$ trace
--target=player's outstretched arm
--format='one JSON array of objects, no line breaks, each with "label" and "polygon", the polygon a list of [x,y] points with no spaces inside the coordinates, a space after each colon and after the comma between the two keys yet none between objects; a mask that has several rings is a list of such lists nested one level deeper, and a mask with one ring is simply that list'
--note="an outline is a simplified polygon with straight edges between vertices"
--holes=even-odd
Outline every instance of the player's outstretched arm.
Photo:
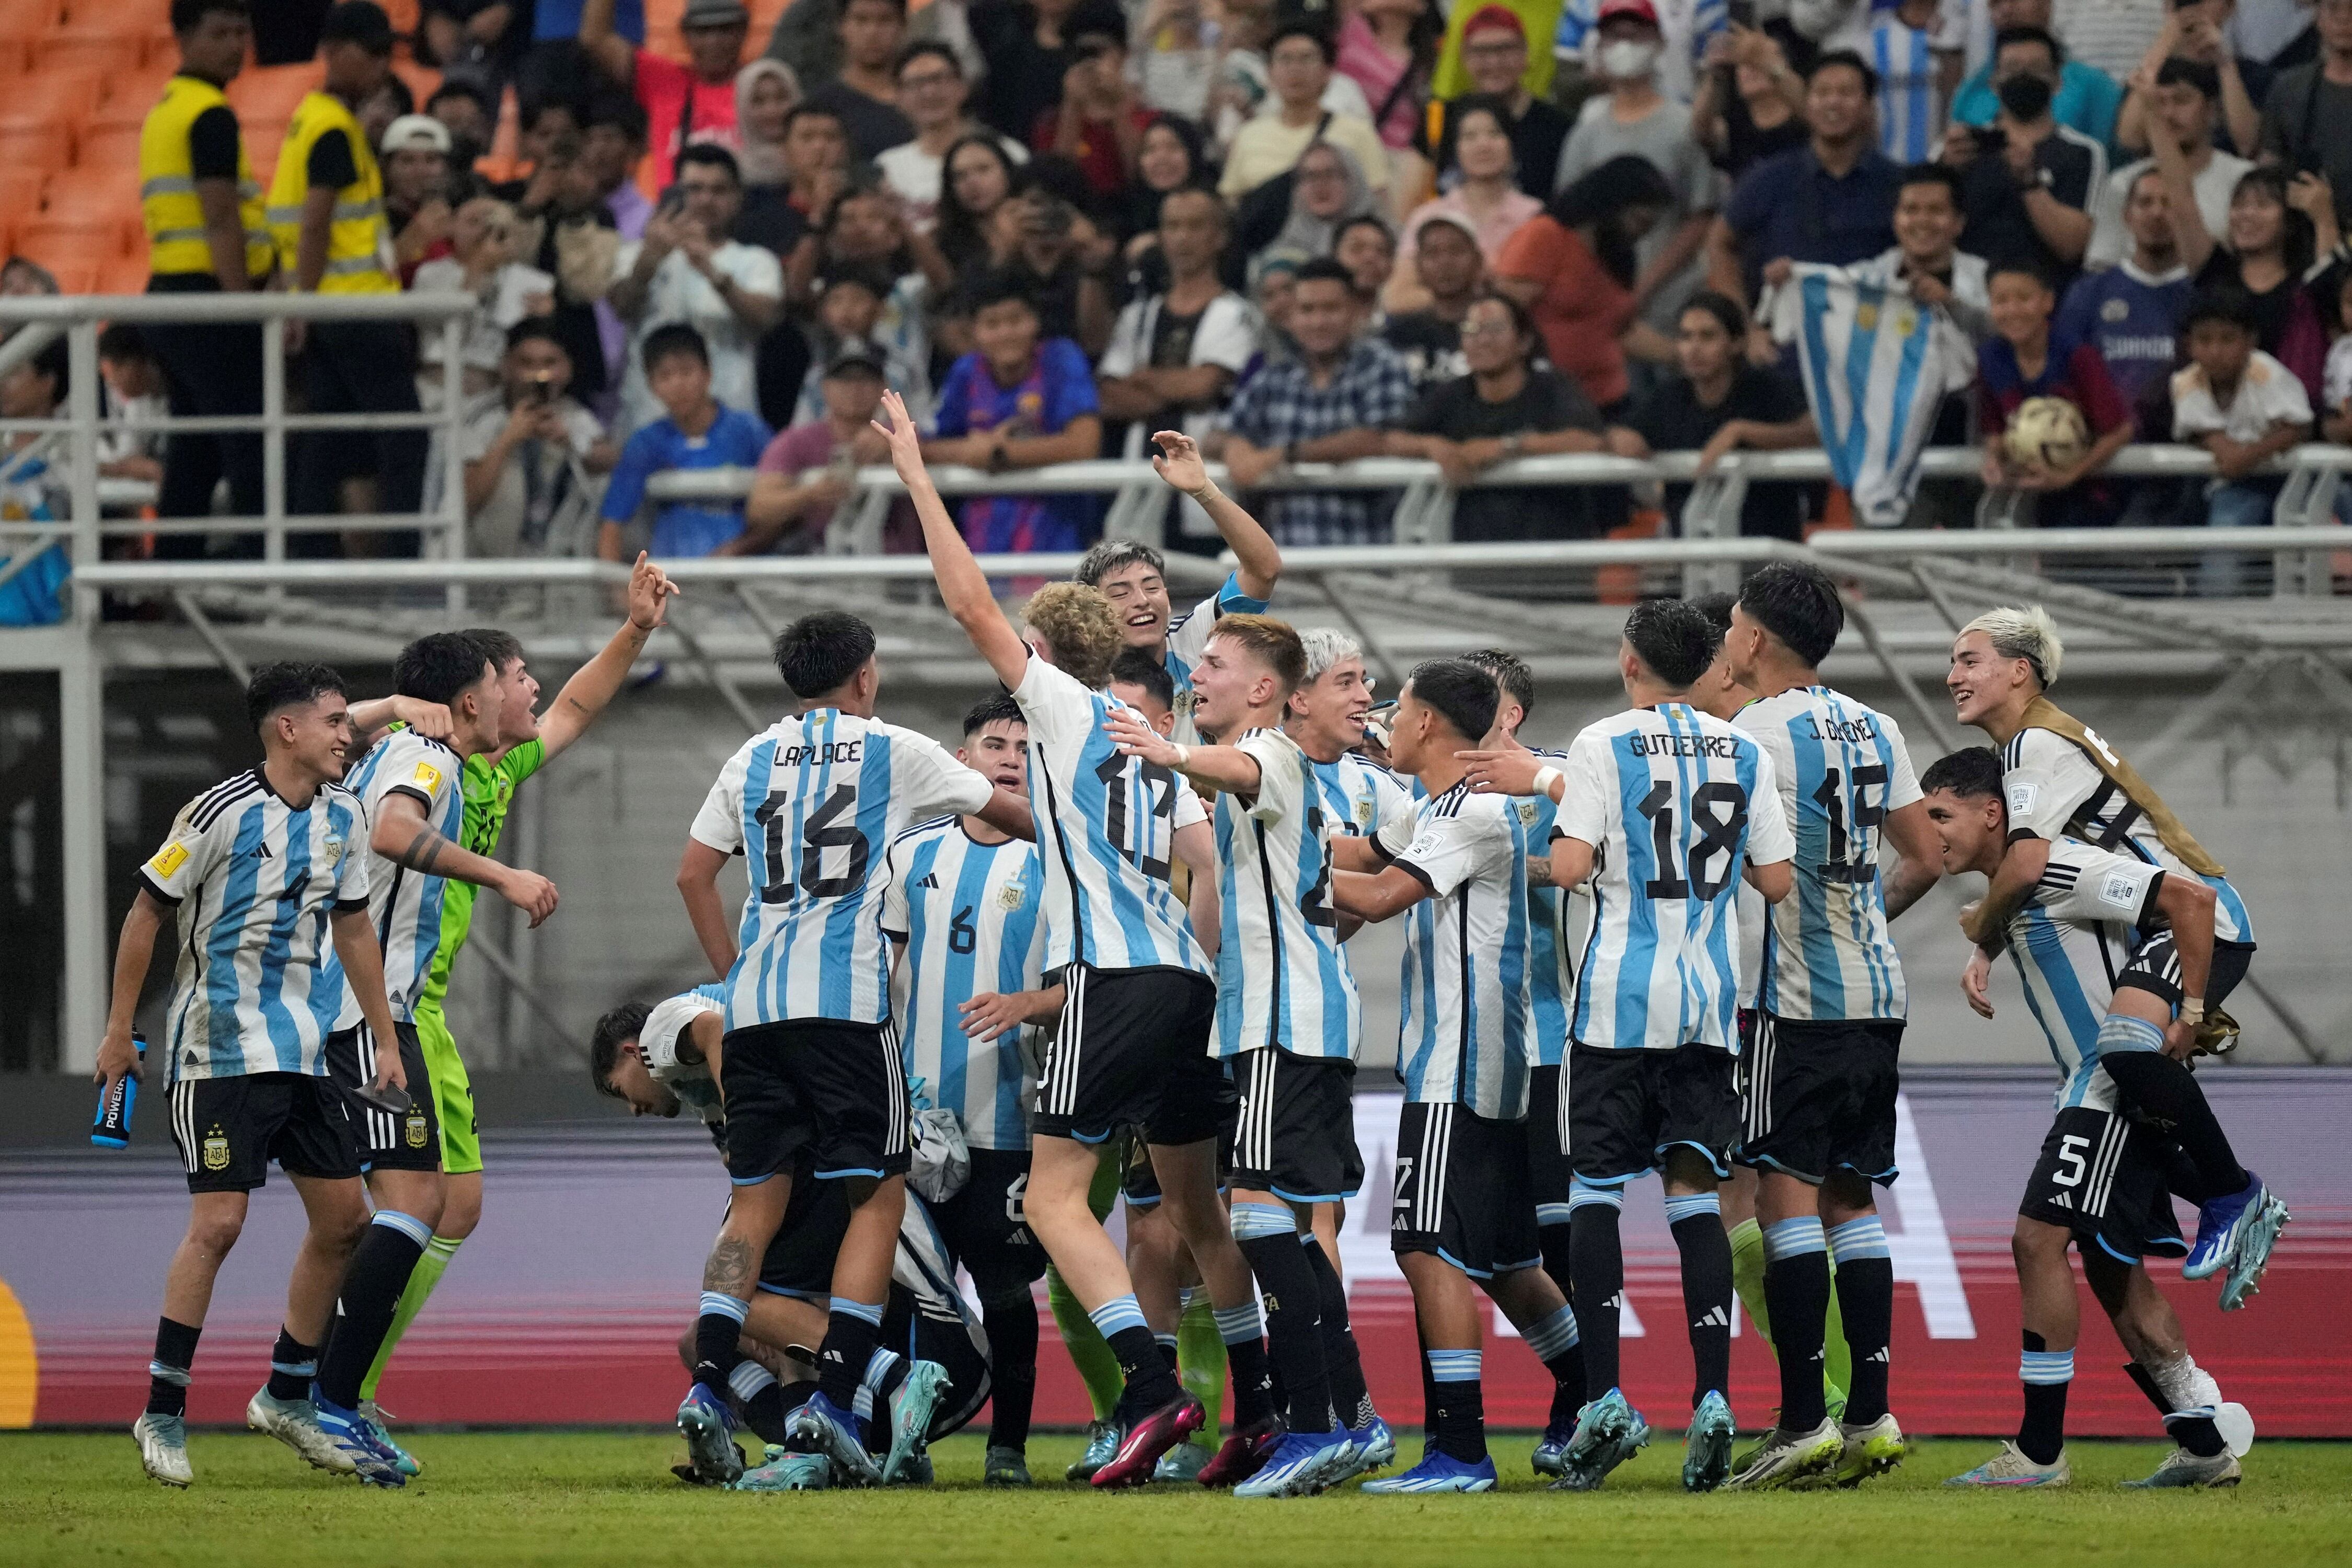
[{"label": "player's outstretched arm", "polygon": [[553,883],[537,873],[508,866],[465,849],[444,837],[425,820],[422,802],[403,791],[384,796],[371,831],[370,845],[376,854],[423,875],[452,878],[493,890],[530,915],[530,925],[533,929],[553,912],[559,899]]},{"label": "player's outstretched arm", "polygon": [[871,422],[888,442],[893,464],[915,505],[943,603],[1008,689],[1020,686],[1031,654],[1016,628],[997,604],[986,578],[950,516],[923,461],[919,430],[897,391],[885,391],[882,406],[891,423]]},{"label": "player's outstretched arm", "polygon": [[1255,797],[1262,777],[1258,762],[1241,749],[1217,745],[1179,746],[1152,728],[1132,709],[1119,708],[1109,710],[1104,726],[1122,754],[1139,757],[1147,763],[1181,772],[1197,785],[1247,797]]},{"label": "player's outstretched arm", "polygon": [[736,961],[737,952],[717,885],[718,874],[729,858],[726,853],[689,837],[676,879],[693,929],[717,979],[725,980]]},{"label": "player's outstretched arm", "polygon": [[1455,753],[1466,766],[1465,776],[1474,793],[1524,796],[1544,795],[1559,804],[1565,797],[1565,776],[1556,765],[1523,747],[1507,750],[1482,750]]},{"label": "player's outstretched arm", "polygon": [[584,734],[617,693],[654,630],[665,624],[667,600],[683,591],[641,552],[635,563],[627,590],[627,618],[598,655],[566,681],[540,728],[546,759],[551,760]]},{"label": "player's outstretched arm", "polygon": [[1269,599],[1283,567],[1278,546],[1254,516],[1219,489],[1210,478],[1195,440],[1181,432],[1164,429],[1151,437],[1158,449],[1151,461],[1162,480],[1194,500],[1204,510],[1237,560],[1237,586],[1244,596],[1260,602]]},{"label": "player's outstretched arm", "polygon": [[131,1032],[136,1007],[151,965],[154,941],[163,922],[166,906],[142,887],[137,893],[120,930],[108,1018],[96,1060],[95,1080],[109,1086],[126,1076],[143,1078]]},{"label": "player's outstretched arm", "polygon": [[1939,880],[1942,873],[1940,847],[1923,801],[1916,801],[1885,815],[1883,825],[1885,840],[1896,850],[1896,863],[1886,871],[1883,892],[1889,920],[1900,915]]},{"label": "player's outstretched arm", "polygon": [[331,917],[331,939],[352,993],[357,999],[376,1047],[373,1086],[378,1090],[406,1088],[399,1044],[385,993],[381,955],[367,910],[363,906],[334,912]]},{"label": "player's outstretched arm", "polygon": [[384,729],[396,720],[425,738],[446,742],[454,731],[454,720],[446,706],[404,696],[392,696],[349,704],[354,743],[349,755],[357,758]]},{"label": "player's outstretched arm", "polygon": [[1373,874],[1335,869],[1331,876],[1330,900],[1336,911],[1368,923],[1388,921],[1430,895],[1430,886],[1400,867],[1390,866]]},{"label": "player's outstretched arm", "polygon": [[1971,940],[1983,944],[2007,930],[2018,911],[2023,908],[2048,866],[2050,848],[2048,841],[2035,837],[2018,837],[2007,847],[1998,870],[1991,876],[1985,897],[1962,912],[1962,930]]}]

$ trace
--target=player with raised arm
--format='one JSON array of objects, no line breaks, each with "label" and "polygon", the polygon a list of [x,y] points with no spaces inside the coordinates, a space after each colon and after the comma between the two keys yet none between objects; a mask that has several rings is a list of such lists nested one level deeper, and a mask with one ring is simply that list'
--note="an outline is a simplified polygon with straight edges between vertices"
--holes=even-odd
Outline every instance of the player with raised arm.
[{"label": "player with raised arm", "polygon": [[2182,1269],[2191,1280],[2222,1274],[2221,1307],[2235,1310],[2254,1291],[2289,1215],[2285,1205],[2241,1163],[2187,1064],[2199,1050],[2227,1051],[2238,1027],[2220,1007],[2249,967],[2255,945],[2246,906],[2223,872],[2154,790],[2103,736],[2054,705],[2045,694],[2059,677],[2063,650],[2056,626],[2044,609],[1995,608],[1964,626],[1953,645],[1948,684],[1960,721],[1984,731],[2000,752],[2010,821],[2008,859],[1988,890],[1989,925],[1996,930],[2022,907],[2040,876],[2050,842],[2063,834],[2202,881],[2216,892],[2215,953],[2208,986],[2175,994],[2128,984],[2116,989],[2104,1025],[2111,1076],[2128,1110],[2176,1139],[2195,1171],[2180,1173],[2175,1189],[2200,1206],[2199,1229]]},{"label": "player with raised arm", "polygon": [[1370,1408],[1352,1342],[1344,1359],[1357,1367],[1343,1404],[1333,1380],[1320,1311],[1328,1264],[1312,1224],[1317,1205],[1343,1203],[1360,1189],[1364,1168],[1353,1131],[1352,1085],[1360,1034],[1360,1006],[1328,900],[1330,832],[1310,757],[1279,726],[1291,692],[1305,681],[1306,656],[1294,628],[1264,616],[1234,613],[1219,620],[1192,671],[1200,727],[1232,743],[1192,746],[1167,740],[1129,710],[1112,710],[1106,723],[1123,753],[1176,771],[1215,791],[1220,945],[1216,1051],[1232,1064],[1242,1092],[1231,1189],[1231,1231],[1256,1278],[1265,1308],[1266,1341],[1286,1399],[1286,1432],[1234,1491],[1240,1497],[1304,1496],[1365,1468],[1355,1459],[1393,1454],[1393,1439]]},{"label": "player with raised arm", "polygon": [[[1887,1406],[1894,1276],[1872,1186],[1894,1183],[1898,1056],[1908,1005],[1904,969],[1887,926],[1940,877],[1940,858],[1900,729],[1890,717],[1820,683],[1818,669],[1843,630],[1844,606],[1831,578],[1810,563],[1768,563],[1744,583],[1721,648],[1730,679],[1758,694],[1731,721],[1770,753],[1784,813],[1796,840],[1795,894],[1772,906],[1766,922],[1753,1037],[1743,1043],[1744,1131],[1737,1160],[1759,1171],[1758,1210],[1768,1259],[1764,1285],[1780,1372],[1781,1403],[1777,1426],[1731,1485],[1764,1490],[1825,1471],[1849,1486],[1892,1468],[1906,1452],[1900,1428]],[[1832,1420],[1822,1387],[1828,1312],[1833,1288],[1852,1359],[1843,1418]],[[1896,857],[1882,877],[1882,846]]]},{"label": "player with raised arm", "polygon": [[1427,909],[1429,920],[1407,925],[1399,1057],[1406,1100],[1399,1126],[1391,1243],[1412,1291],[1425,1362],[1431,1433],[1422,1460],[1404,1473],[1363,1483],[1372,1494],[1487,1491],[1497,1484],[1483,1417],[1481,1321],[1472,1279],[1502,1309],[1559,1382],[1576,1342],[1575,1321],[1559,1289],[1540,1268],[1525,1131],[1529,1056],[1523,992],[1506,970],[1510,922],[1525,917],[1524,866],[1506,801],[1471,795],[1459,756],[1493,729],[1499,689],[1486,668],[1456,658],[1418,665],[1400,694],[1389,749],[1398,766],[1415,775],[1427,798],[1370,837],[1331,839],[1331,905],[1340,916],[1377,921]]},{"label": "player with raised arm", "polygon": [[[919,1115],[948,1117],[968,1154],[969,1174],[960,1189],[936,1202],[917,1191],[908,1209],[926,1208],[944,1247],[950,1279],[959,1263],[970,1272],[985,1318],[994,1393],[982,1479],[990,1486],[1028,1486],[1025,1449],[1036,1378],[1037,1320],[1031,1287],[1045,1273],[1045,1257],[1030,1230],[1024,1206],[1029,1177],[1029,1112],[1037,1076],[1029,1029],[1058,1016],[1062,991],[1041,977],[1045,941],[1042,868],[1034,843],[1013,837],[978,816],[947,816],[909,828],[889,847],[881,929],[898,949],[892,986],[908,1079]],[[980,701],[965,715],[959,759],[1004,792],[1025,799],[1027,727],[1016,704],[1001,695]]]},{"label": "player with raised arm", "polygon": [[[680,590],[642,552],[628,583],[625,618],[602,650],[566,682],[542,718],[536,710],[540,689],[517,638],[493,627],[468,632],[485,646],[499,672],[501,724],[498,749],[466,758],[460,777],[463,808],[459,844],[485,858],[494,855],[520,784],[565,752],[589,730],[617,694],[650,637],[665,621],[667,599]],[[405,1290],[383,1344],[362,1385],[362,1410],[390,1436],[375,1401],[376,1388],[396,1347],[481,1216],[482,1158],[469,1075],[444,1012],[453,965],[469,933],[476,889],[470,882],[453,880],[444,884],[440,941],[413,1016],[434,1092],[446,1190],[442,1215]],[[354,724],[364,724],[363,703],[354,708]],[[415,1474],[415,1460],[403,1450],[404,1468]]]},{"label": "player with raised arm", "polygon": [[[1964,986],[1976,1012],[1994,1016],[1986,990],[1992,957],[2008,949],[2062,1074],[2055,1117],[2021,1204],[2013,1241],[2021,1294],[2023,1415],[2019,1432],[1992,1459],[1947,1484],[1996,1489],[2064,1486],[2072,1479],[2064,1447],[2064,1415],[2081,1325],[2069,1247],[2080,1255],[2084,1274],[2133,1360],[2126,1370],[2160,1415],[2177,1447],[2138,1488],[2234,1486],[2253,1430],[2243,1406],[2222,1403],[2218,1384],[2190,1359],[2179,1321],[2144,1268],[2145,1256],[2185,1253],[2166,1183],[2172,1142],[2126,1110],[2112,1071],[2118,1058],[2139,1048],[2114,1044],[2100,1016],[2107,1002],[2132,988],[2176,995],[2200,994],[2211,976],[2220,898],[2204,880],[2063,834],[2042,842],[2042,866],[2022,903],[2000,918],[1989,897],[1963,910],[1962,931],[1976,944]],[[2004,766],[1990,750],[1974,747],[1940,759],[1921,780],[1945,872],[2003,877],[2015,858],[2014,820],[2004,804]],[[2184,1040],[2191,1026],[2179,1020],[2171,1028]]]},{"label": "player with raised arm", "polygon": [[[1118,1357],[1125,1376],[1118,1454],[1090,1479],[1102,1488],[1143,1484],[1160,1456],[1201,1426],[1202,1404],[1181,1386],[1138,1302],[1125,1261],[1087,1202],[1103,1143],[1124,1126],[1141,1128],[1170,1217],[1191,1248],[1216,1308],[1234,1375],[1236,1432],[1227,1447],[1246,1447],[1273,1417],[1256,1293],[1216,1194],[1215,1142],[1223,1071],[1208,1051],[1216,998],[1206,959],[1169,883],[1171,859],[1181,852],[1200,877],[1213,858],[1206,825],[1175,831],[1176,776],[1120,752],[1103,727],[1118,702],[1103,689],[1121,641],[1118,621],[1099,591],[1074,584],[1047,584],[1024,608],[1027,637],[1004,616],[924,468],[916,426],[896,394],[885,394],[893,462],[916,503],[943,603],[1022,708],[1029,725],[1031,798],[1045,878],[1049,969],[1062,979],[1067,998],[1036,1092],[1027,1214],[1040,1241]],[[1213,517],[1234,504],[1209,483],[1191,439],[1163,431],[1155,465],[1169,482],[1199,497]]]},{"label": "player with raised arm", "polygon": [[1579,960],[1564,1078],[1562,1139],[1573,1167],[1571,1263],[1590,1395],[1564,1458],[1563,1489],[1591,1489],[1646,1439],[1646,1428],[1618,1386],[1622,1265],[1619,1224],[1625,1186],[1654,1170],[1660,1171],[1681,1268],[1696,1375],[1683,1475],[1685,1489],[1708,1491],[1727,1478],[1733,1422],[1727,1398],[1732,1269],[1717,1194],[1740,1127],[1736,1075],[1737,887],[1744,876],[1771,902],[1789,893],[1792,851],[1771,757],[1752,739],[1684,700],[1714,659],[1717,640],[1700,611],[1675,600],[1641,603],[1626,619],[1618,668],[1631,708],[1581,731],[1559,769],[1520,752],[1484,752],[1465,758],[1468,779],[1483,792],[1547,795],[1562,807],[1553,829],[1552,876],[1565,887],[1591,881],[1596,917]]},{"label": "player with raised arm", "polygon": [[160,1047],[173,1132],[191,1191],[190,1222],[167,1272],[145,1410],[131,1426],[146,1474],[168,1487],[192,1484],[184,1415],[194,1359],[219,1268],[241,1234],[251,1197],[275,1158],[299,1194],[309,1225],[289,1278],[286,1316],[272,1353],[268,1384],[248,1404],[247,1423],[279,1438],[312,1465],[396,1486],[403,1480],[388,1454],[361,1432],[323,1430],[310,1397],[315,1364],[341,1292],[347,1310],[388,1313],[400,1286],[375,1274],[349,1276],[349,1261],[369,1224],[358,1156],[340,1098],[327,1080],[329,1050],[348,989],[377,1042],[368,1069],[379,1091],[399,1089],[404,1079],[376,946],[367,921],[370,864],[360,851],[367,819],[358,797],[341,785],[352,733],[341,679],[325,665],[280,663],[261,666],[247,686],[247,713],[260,738],[264,762],[200,795],[179,812],[166,842],[139,868],[136,894],[121,929],[109,1013],[94,1075],[109,1088],[145,1071],[131,1034],[134,1015],[167,911],[178,912],[178,958]]},{"label": "player with raised arm", "polygon": [[[855,1483],[898,1479],[917,1456],[895,1437],[886,1466],[869,1458],[854,1409],[856,1390],[876,1350],[905,1202],[911,1110],[890,1008],[888,959],[880,927],[882,851],[912,823],[947,811],[980,816],[1007,834],[1029,834],[1028,807],[926,737],[873,718],[880,678],[872,627],[845,611],[805,615],[776,637],[774,661],[801,709],[745,742],[722,770],[691,826],[677,879],[695,932],[728,994],[721,1083],[733,1202],[705,1267],[692,1384],[677,1414],[697,1471],[706,1481],[732,1482],[741,1470],[722,1395],[761,1258],[782,1220],[803,1160],[818,1179],[848,1178],[852,1213],[835,1266],[818,1392],[793,1415],[793,1432]],[[720,868],[736,853],[747,856],[749,880],[738,932],[730,927],[716,883]],[[920,1432],[929,1422],[919,1403],[942,1392],[929,1374],[909,1379],[891,1419],[896,1432]]]}]

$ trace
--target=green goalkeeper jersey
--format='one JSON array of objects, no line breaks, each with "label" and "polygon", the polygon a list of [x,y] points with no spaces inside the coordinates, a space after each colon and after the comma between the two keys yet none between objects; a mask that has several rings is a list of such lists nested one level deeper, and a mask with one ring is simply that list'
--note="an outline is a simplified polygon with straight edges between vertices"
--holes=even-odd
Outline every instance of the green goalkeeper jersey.
[{"label": "green goalkeeper jersey", "polygon": [[[462,773],[463,812],[461,832],[463,848],[488,858],[495,852],[518,787],[545,763],[545,742],[536,738],[511,748],[494,763],[479,754],[467,759]],[[478,888],[451,877],[445,881],[440,942],[417,1005],[419,1010],[440,1015],[455,959],[467,938]]]}]

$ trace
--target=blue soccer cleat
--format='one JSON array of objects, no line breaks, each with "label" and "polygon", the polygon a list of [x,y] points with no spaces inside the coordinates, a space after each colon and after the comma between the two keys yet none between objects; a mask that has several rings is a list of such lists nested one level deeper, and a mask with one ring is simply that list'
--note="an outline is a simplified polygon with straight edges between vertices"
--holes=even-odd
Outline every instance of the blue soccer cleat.
[{"label": "blue soccer cleat", "polygon": [[742,1458],[731,1438],[736,1421],[725,1399],[704,1384],[697,1382],[677,1410],[676,1426],[687,1441],[692,1470],[703,1485],[729,1486],[743,1474]]},{"label": "blue soccer cleat", "polygon": [[793,1451],[771,1445],[766,1449],[764,1465],[746,1471],[731,1486],[731,1489],[766,1492],[828,1489],[832,1484],[832,1464],[825,1455]]},{"label": "blue soccer cleat", "polygon": [[850,1485],[871,1486],[880,1483],[882,1471],[861,1441],[856,1416],[841,1411],[820,1391],[790,1415],[787,1432],[805,1451],[824,1454],[832,1459],[837,1479]]},{"label": "blue soccer cleat", "polygon": [[395,1489],[404,1486],[408,1477],[399,1467],[397,1453],[370,1420],[357,1411],[339,1406],[314,1391],[312,1401],[320,1427],[351,1460],[358,1478],[366,1484]]},{"label": "blue soccer cleat", "polygon": [[394,1454],[404,1474],[413,1479],[421,1473],[421,1463],[392,1436],[387,1424],[391,1418],[373,1399],[362,1399],[358,1408],[360,1413],[369,1423],[378,1436]]},{"label": "blue soccer cleat", "polygon": [[1580,1410],[1575,1431],[1562,1458],[1563,1472],[1552,1489],[1584,1491],[1599,1489],[1609,1474],[1648,1443],[1649,1428],[1619,1389],[1613,1388],[1599,1399],[1590,1402]]},{"label": "blue soccer cleat", "polygon": [[1315,1494],[1329,1483],[1353,1456],[1353,1446],[1344,1430],[1318,1433],[1289,1432],[1276,1445],[1255,1473],[1235,1486],[1231,1494],[1237,1498],[1297,1497]]},{"label": "blue soccer cleat", "polygon": [[891,1443],[880,1474],[883,1485],[913,1484],[919,1476],[929,1479],[928,1436],[936,1411],[952,1384],[947,1372],[940,1363],[917,1360],[909,1364],[907,1374],[889,1400]]},{"label": "blue soccer cleat", "polygon": [[1066,1468],[1066,1480],[1090,1480],[1093,1475],[1115,1458],[1124,1434],[1123,1427],[1117,1421],[1095,1421],[1088,1426],[1087,1446],[1080,1458]]},{"label": "blue soccer cleat", "polygon": [[1735,1425],[1730,1406],[1719,1392],[1710,1390],[1697,1407],[1686,1434],[1686,1449],[1682,1479],[1686,1491],[1707,1492],[1720,1487],[1728,1477]]},{"label": "blue soccer cleat", "polygon": [[1473,1466],[1433,1447],[1417,1465],[1397,1477],[1378,1479],[1362,1483],[1360,1490],[1365,1494],[1393,1495],[1442,1492],[1474,1493],[1493,1490],[1498,1480],[1491,1455]]},{"label": "blue soccer cleat", "polygon": [[2208,1200],[2200,1205],[2198,1234],[2182,1266],[2183,1278],[2193,1280],[2204,1279],[2222,1271],[2236,1259],[2248,1227],[2272,1198],[2261,1178],[2249,1170],[2245,1187],[2237,1193]]},{"label": "blue soccer cleat", "polygon": [[1151,1479],[1154,1483],[1191,1484],[1195,1482],[1213,1457],[1212,1451],[1202,1444],[1189,1440],[1174,1446],[1162,1454],[1154,1468]]},{"label": "blue soccer cleat", "polygon": [[1535,1473],[1558,1478],[1565,1473],[1565,1454],[1574,1434],[1574,1422],[1554,1422],[1547,1425],[1529,1458]]},{"label": "blue soccer cleat", "polygon": [[2281,1234],[2292,1217],[2284,1203],[2266,1191],[2262,1202],[2242,1226],[2235,1255],[2226,1271],[2220,1299],[2221,1310],[2231,1311],[2242,1309],[2250,1296],[2258,1293],[2261,1281]]},{"label": "blue soccer cleat", "polygon": [[1347,1460],[1333,1469],[1326,1478],[1323,1484],[1327,1488],[1386,1467],[1395,1459],[1396,1443],[1392,1433],[1384,1422],[1375,1416],[1363,1426],[1345,1429],[1351,1451]]}]

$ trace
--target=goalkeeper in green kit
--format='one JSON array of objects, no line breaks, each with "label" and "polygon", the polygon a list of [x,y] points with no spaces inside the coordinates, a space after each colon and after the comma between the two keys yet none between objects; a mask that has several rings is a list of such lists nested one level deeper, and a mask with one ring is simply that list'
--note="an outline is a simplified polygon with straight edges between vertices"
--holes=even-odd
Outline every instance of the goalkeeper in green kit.
[{"label": "goalkeeper in green kit", "polygon": [[[504,714],[500,750],[467,759],[463,771],[462,847],[486,857],[493,855],[520,785],[584,734],[621,688],[652,633],[664,623],[667,598],[680,590],[642,553],[635,563],[627,588],[627,617],[599,654],[569,679],[543,716],[536,711],[540,691],[517,638],[497,628],[469,630],[498,670]],[[446,883],[440,943],[415,1016],[438,1112],[446,1197],[436,1230],[412,1275],[378,1356],[362,1387],[362,1399],[382,1424],[374,1405],[377,1384],[402,1338],[481,1215],[483,1166],[468,1074],[443,1012],[453,964],[468,934],[476,889],[453,878]],[[415,1474],[414,1458],[401,1450],[403,1468]],[[429,734],[436,721],[426,715],[418,725]]]}]

